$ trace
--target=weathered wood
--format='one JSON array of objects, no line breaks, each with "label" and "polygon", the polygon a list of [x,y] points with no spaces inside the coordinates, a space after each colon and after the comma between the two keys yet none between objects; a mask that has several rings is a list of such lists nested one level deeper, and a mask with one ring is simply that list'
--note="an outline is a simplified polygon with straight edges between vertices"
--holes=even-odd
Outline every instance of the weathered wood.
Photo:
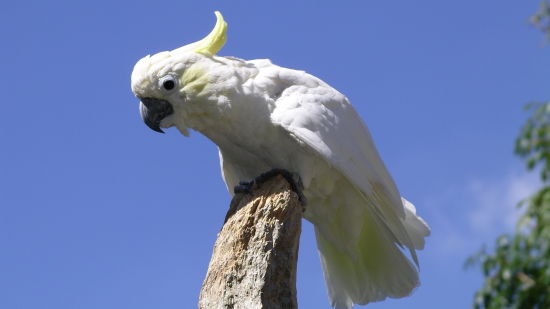
[{"label": "weathered wood", "polygon": [[199,308],[204,309],[250,309],[273,309],[277,308],[292,309],[297,308],[296,291],[296,275],[299,239],[301,228],[302,207],[295,192],[291,190],[289,183],[283,177],[278,175],[252,189],[251,194],[237,194],[233,199],[223,227],[218,236],[205,280],[202,287],[199,300]]}]

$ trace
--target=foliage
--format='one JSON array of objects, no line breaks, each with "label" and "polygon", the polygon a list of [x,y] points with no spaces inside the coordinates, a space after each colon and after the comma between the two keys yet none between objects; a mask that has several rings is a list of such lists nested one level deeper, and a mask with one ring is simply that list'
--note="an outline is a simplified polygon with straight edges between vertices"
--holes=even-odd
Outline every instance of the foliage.
[{"label": "foliage", "polygon": [[527,107],[534,112],[525,123],[516,141],[515,151],[520,156],[526,159],[528,169],[532,170],[536,167],[540,168],[542,180],[544,184],[543,188],[530,197],[521,202],[519,206],[524,207],[524,213],[518,222],[516,231],[514,235],[502,235],[496,241],[494,253],[487,253],[485,248],[475,256],[469,258],[467,266],[480,261],[485,280],[483,287],[476,292],[474,308],[550,308],[550,102],[542,104],[532,104]]},{"label": "foliage", "polygon": [[549,40],[550,42],[550,3],[546,0],[542,0],[539,9],[531,18],[531,23],[533,24],[542,31],[546,34],[547,40]]},{"label": "foliage", "polygon": [[[524,213],[517,223],[515,234],[511,235],[503,235],[497,238],[494,253],[488,253],[485,247],[476,255],[469,258],[466,264],[470,265],[480,263],[485,280],[484,285],[475,294],[474,309],[485,308],[491,309],[502,308],[550,308],[550,101],[542,104],[530,104],[526,107],[533,113],[527,120],[516,139],[515,152],[526,160],[527,170],[539,169],[543,187],[536,193],[519,203],[518,207],[524,207]],[[550,41],[550,5],[548,0],[542,0],[538,11],[532,17],[530,22],[546,34],[546,38]]]}]

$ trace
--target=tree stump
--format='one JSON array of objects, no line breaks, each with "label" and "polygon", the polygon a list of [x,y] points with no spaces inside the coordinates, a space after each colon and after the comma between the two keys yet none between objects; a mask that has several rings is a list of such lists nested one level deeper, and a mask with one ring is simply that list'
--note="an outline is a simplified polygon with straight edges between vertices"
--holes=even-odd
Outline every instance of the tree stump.
[{"label": "tree stump", "polygon": [[236,194],[233,198],[223,226],[216,241],[206,277],[201,288],[199,303],[200,309],[247,309],[251,308],[258,309],[297,309],[296,275],[299,240],[301,229],[302,207],[297,195],[284,177],[278,175],[253,187],[250,194]]}]

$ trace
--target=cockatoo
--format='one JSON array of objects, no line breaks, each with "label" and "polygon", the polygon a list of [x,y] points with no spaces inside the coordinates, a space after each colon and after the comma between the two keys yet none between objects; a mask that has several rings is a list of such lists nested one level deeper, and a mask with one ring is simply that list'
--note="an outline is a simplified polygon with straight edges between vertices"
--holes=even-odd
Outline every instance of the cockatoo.
[{"label": "cockatoo", "polygon": [[[281,168],[300,176],[307,204],[303,216],[314,225],[318,249],[331,305],[336,308],[350,308],[354,305],[408,296],[419,284],[417,250],[421,250],[430,231],[425,221],[417,215],[414,205],[402,198],[377,151],[366,126],[345,96],[321,80],[305,72],[277,66],[266,59],[248,61],[232,57],[216,56],[226,41],[227,24],[219,12],[215,12],[218,21],[211,33],[200,41],[172,50],[146,56],[137,62],[131,76],[131,89],[140,101],[140,113],[146,125],[156,131],[174,126],[187,137],[189,128],[202,133],[218,146],[223,178],[229,191],[241,182],[249,180],[273,168]],[[414,263],[409,260],[402,250],[408,250]]]}]

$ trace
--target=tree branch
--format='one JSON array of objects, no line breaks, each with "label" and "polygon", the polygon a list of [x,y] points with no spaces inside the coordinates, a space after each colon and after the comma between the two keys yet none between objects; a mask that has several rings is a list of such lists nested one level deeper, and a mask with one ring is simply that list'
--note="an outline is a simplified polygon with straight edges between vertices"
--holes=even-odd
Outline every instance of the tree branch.
[{"label": "tree branch", "polygon": [[299,239],[301,228],[302,207],[295,192],[291,190],[289,183],[281,176],[277,175],[252,189],[251,194],[238,194],[233,198],[222,229],[218,235],[206,277],[201,290],[198,307],[202,309],[223,308],[233,309],[246,308],[272,309],[276,308],[293,309],[297,308],[296,291],[296,274]]}]

